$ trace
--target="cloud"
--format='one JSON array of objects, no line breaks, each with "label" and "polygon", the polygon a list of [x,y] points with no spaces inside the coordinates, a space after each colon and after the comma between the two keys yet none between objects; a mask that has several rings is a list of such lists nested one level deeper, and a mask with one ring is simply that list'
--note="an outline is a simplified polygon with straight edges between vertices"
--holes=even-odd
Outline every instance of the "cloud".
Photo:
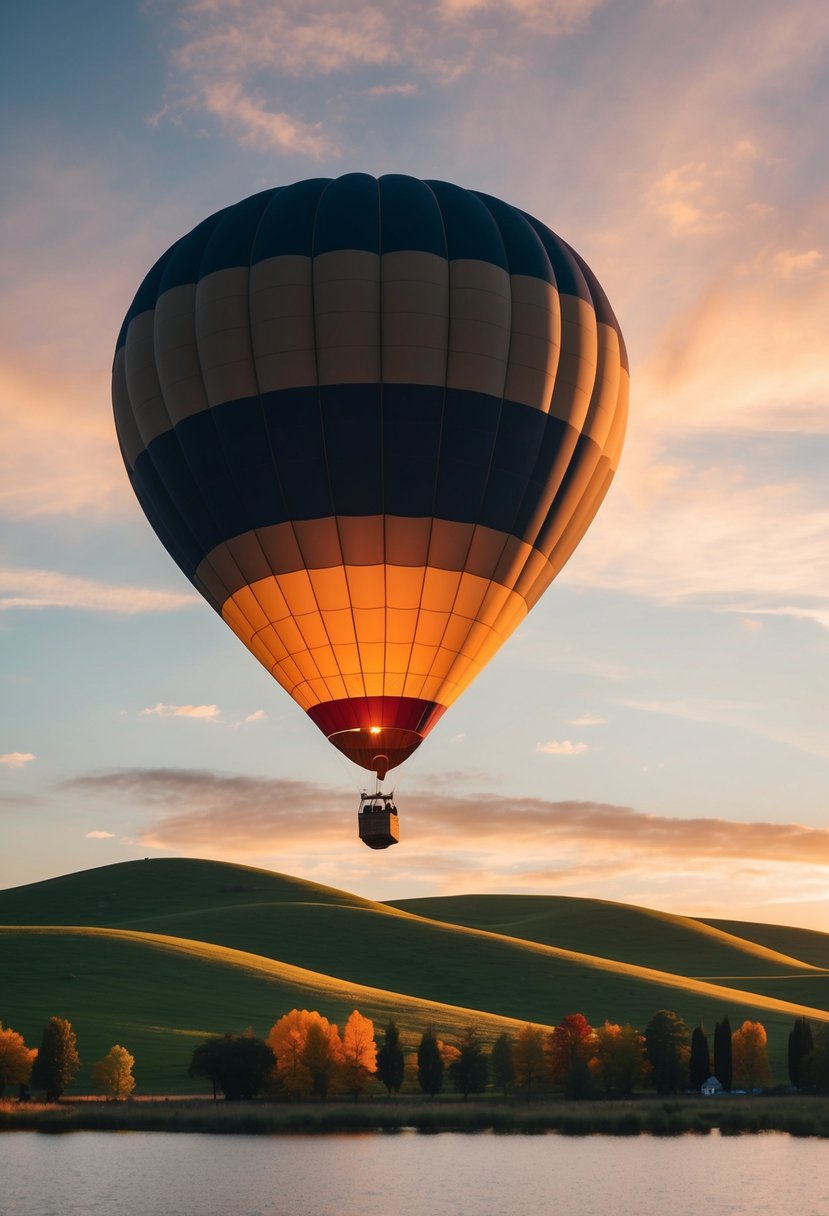
[{"label": "cloud", "polygon": [[299,153],[317,159],[340,154],[337,144],[323,133],[321,122],[313,123],[302,122],[286,113],[269,110],[263,98],[246,94],[235,81],[204,85],[202,92],[202,104],[207,112],[219,118],[224,126],[235,136],[243,147]]},{"label": "cloud", "polygon": [[59,608],[126,615],[167,612],[191,607],[200,602],[196,594],[178,593],[132,586],[120,586],[53,571],[7,567],[0,569],[0,612],[15,609],[36,609]]},{"label": "cloud", "polygon": [[[154,707],[141,710],[139,716],[180,717],[193,718],[203,720],[213,720],[219,717],[221,712],[217,705],[213,704],[207,705],[173,705],[158,703]],[[255,716],[251,716],[248,720],[256,720]]]},{"label": "cloud", "polygon": [[36,755],[31,753],[13,752],[0,755],[0,765],[9,768],[21,768],[36,759]]},{"label": "cloud", "polygon": [[569,721],[571,725],[580,726],[591,726],[605,724],[607,719],[595,714],[589,712]]},{"label": "cloud", "polygon": [[90,839],[102,840],[107,839],[114,839],[114,833],[101,830],[94,830],[86,833],[85,838]]},{"label": "cloud", "polygon": [[574,743],[569,740],[558,741],[558,739],[536,744],[536,752],[549,755],[562,756],[573,756],[585,753],[588,749],[588,745],[582,742],[576,742]]},{"label": "cloud", "polygon": [[[829,829],[793,823],[743,822],[714,817],[673,818],[606,803],[569,801],[557,802],[476,792],[456,796],[421,789],[408,791],[404,810],[407,840],[418,851],[433,845],[440,852],[502,851],[520,859],[532,857],[534,869],[545,851],[560,860],[562,846],[581,852],[585,863],[613,866],[646,853],[674,865],[720,858],[735,866],[738,861],[773,861],[829,866]],[[128,769],[90,774],[65,782],[62,788],[77,790],[88,796],[127,799],[155,812],[154,822],[141,831],[142,842],[162,848],[216,848],[264,853],[302,846],[324,849],[353,838],[352,816],[344,812],[342,791],[312,782],[218,774],[207,770],[161,769]]]},{"label": "cloud", "polygon": [[373,86],[365,90],[367,96],[380,97],[392,95],[397,95],[410,96],[418,93],[418,85],[412,82]]},{"label": "cloud", "polygon": [[267,719],[268,715],[264,710],[259,709],[245,717],[244,721],[247,723],[255,723]]}]

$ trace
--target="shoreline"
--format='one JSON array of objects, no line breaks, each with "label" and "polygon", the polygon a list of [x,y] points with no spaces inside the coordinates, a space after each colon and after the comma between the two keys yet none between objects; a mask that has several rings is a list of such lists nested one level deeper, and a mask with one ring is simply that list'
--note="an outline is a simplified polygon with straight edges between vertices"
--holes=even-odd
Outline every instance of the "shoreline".
[{"label": "shoreline", "polygon": [[829,1097],[796,1094],[787,1096],[637,1097],[627,1100],[568,1101],[563,1099],[494,1099],[426,1101],[396,1098],[358,1103],[346,1100],[289,1104],[260,1099],[246,1102],[213,1102],[212,1098],[162,1098],[109,1101],[101,1099],[67,1099],[55,1104],[0,1100],[0,1132],[29,1130],[52,1134],[80,1131],[139,1131],[241,1135],[341,1134],[456,1133],[677,1136],[687,1134],[706,1135],[716,1129],[722,1136],[779,1132],[801,1137],[829,1138]]}]

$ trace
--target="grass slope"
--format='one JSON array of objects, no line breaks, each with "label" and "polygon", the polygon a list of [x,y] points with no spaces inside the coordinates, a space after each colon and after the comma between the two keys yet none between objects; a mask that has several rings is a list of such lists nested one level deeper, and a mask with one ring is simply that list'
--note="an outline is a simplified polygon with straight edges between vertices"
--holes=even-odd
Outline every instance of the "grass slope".
[{"label": "grass slope", "polygon": [[[449,1039],[471,1021],[503,1017],[549,1024],[578,1009],[596,1024],[608,1019],[643,1026],[657,1008],[673,1008],[692,1026],[702,1019],[708,1027],[727,1013],[734,1024],[747,1017],[760,1018],[768,1027],[776,1076],[784,1079],[786,1037],[795,1015],[829,1018],[829,975],[797,958],[700,922],[606,902],[548,897],[489,896],[379,904],[333,889],[252,868],[195,860],[156,859],[111,866],[0,893],[0,922],[12,927],[0,937],[0,972],[16,980],[0,997],[0,1018],[34,1038],[50,1012],[81,1019],[75,1029],[112,1045],[115,1022],[138,1034],[148,1062],[156,1059],[145,1080],[172,1088],[173,1039],[190,1036],[183,1058],[188,1060],[194,1035],[253,1027],[259,1034],[293,1005],[313,1006],[339,1021],[358,1003],[352,994],[363,985],[361,1011],[375,1017],[394,1016],[413,1033],[430,1020]],[[63,932],[23,933],[21,925],[110,927],[122,933]],[[120,951],[134,961],[129,967],[116,962]],[[427,1011],[424,1000],[443,1007]]]}]

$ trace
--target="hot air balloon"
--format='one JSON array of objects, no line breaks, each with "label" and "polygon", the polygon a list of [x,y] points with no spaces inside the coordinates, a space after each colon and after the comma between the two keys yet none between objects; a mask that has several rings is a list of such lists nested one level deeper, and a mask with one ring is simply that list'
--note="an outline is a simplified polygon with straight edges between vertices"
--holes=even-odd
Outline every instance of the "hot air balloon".
[{"label": "hot air balloon", "polygon": [[525,616],[573,552],[605,496],[620,456],[627,414],[628,364],[619,324],[594,274],[574,250],[540,221],[500,200],[444,182],[353,174],[269,189],[215,213],[170,247],[146,275],[122,324],[114,360],[113,401],[118,438],[131,483],[151,526],[186,576],[335,747],[378,778],[377,790],[361,803],[361,835],[376,848],[397,841],[397,811],[378,783],[407,759]]}]

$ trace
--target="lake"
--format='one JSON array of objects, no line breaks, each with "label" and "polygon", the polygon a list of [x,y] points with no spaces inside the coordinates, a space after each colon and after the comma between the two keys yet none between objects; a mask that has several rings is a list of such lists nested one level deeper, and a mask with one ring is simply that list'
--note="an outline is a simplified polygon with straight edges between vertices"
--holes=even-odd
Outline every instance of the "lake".
[{"label": "lake", "polygon": [[826,1141],[795,1139],[776,1133],[727,1139],[715,1134],[674,1139],[497,1135],[419,1134],[326,1136],[217,1136],[190,1134],[81,1132],[56,1135],[18,1131],[0,1136],[0,1213],[4,1216],[189,1216],[431,1216],[699,1216],[826,1216],[829,1211],[829,1145]]}]

